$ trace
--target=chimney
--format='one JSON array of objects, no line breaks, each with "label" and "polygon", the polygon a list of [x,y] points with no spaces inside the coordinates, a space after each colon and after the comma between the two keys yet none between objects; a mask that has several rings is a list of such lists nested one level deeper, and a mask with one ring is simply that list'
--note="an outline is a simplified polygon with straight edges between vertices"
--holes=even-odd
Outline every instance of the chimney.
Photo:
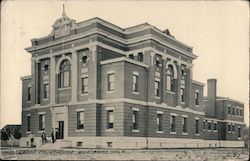
[{"label": "chimney", "polygon": [[217,81],[216,79],[208,79],[207,82],[207,97],[208,101],[207,103],[207,107],[206,111],[209,116],[215,116],[216,112],[215,114],[216,103],[216,99]]}]

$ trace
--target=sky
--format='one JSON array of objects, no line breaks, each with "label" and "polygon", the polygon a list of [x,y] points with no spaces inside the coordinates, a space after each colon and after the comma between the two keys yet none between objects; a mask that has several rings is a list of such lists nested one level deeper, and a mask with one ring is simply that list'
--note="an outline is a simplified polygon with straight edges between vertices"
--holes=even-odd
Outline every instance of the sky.
[{"label": "sky", "polygon": [[[116,25],[125,28],[147,22],[161,30],[169,29],[171,33],[178,40],[188,45],[193,47],[193,53],[199,57],[194,62],[193,75],[193,79],[201,82],[206,83],[209,78],[217,78],[217,95],[228,97],[245,103],[245,123],[248,124],[249,115],[248,112],[249,105],[248,101],[249,59],[249,16],[248,3],[241,1],[137,1],[58,1],[40,1],[21,0],[17,1],[8,1],[2,2],[1,11],[1,95],[1,117],[0,128],[7,124],[21,124],[21,106],[22,90],[20,77],[30,75],[31,71],[31,55],[23,49],[32,45],[30,39],[46,36],[52,31],[52,26],[55,21],[62,16],[62,7],[64,3],[67,16],[79,22],[95,17],[99,17]],[[208,92],[204,86],[204,95]]]}]

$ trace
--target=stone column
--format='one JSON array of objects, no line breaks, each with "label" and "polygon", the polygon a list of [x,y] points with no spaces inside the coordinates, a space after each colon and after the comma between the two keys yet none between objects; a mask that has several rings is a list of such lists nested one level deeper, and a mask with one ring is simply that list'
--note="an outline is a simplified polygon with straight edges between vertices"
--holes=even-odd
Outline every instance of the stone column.
[{"label": "stone column", "polygon": [[77,51],[73,51],[75,52],[72,52],[72,61],[71,68],[72,66],[71,70],[72,76],[71,75],[72,80],[72,84],[71,87],[72,91],[71,96],[71,100],[72,102],[76,102],[77,100],[77,85],[78,87],[77,82],[77,63],[78,65],[77,60]]},{"label": "stone column", "polygon": [[40,61],[37,59],[35,63],[35,94],[36,92],[35,96],[36,96],[35,100],[35,104],[40,104],[41,98],[40,93],[41,83],[40,85],[41,80],[39,79],[41,79],[40,74]]},{"label": "stone column", "polygon": [[176,88],[176,92],[175,90],[176,94],[176,105],[179,106],[180,106],[180,91],[181,77],[181,63],[179,62],[177,62],[177,78],[176,85],[177,83]]},{"label": "stone column", "polygon": [[55,58],[53,55],[50,59],[50,104],[55,104],[55,98],[56,92],[55,94],[56,84],[56,80],[55,65],[56,65],[55,62]]},{"label": "stone column", "polygon": [[36,63],[35,58],[32,57],[31,62],[32,60],[31,71],[31,87],[32,93],[31,97],[32,105],[35,105],[36,103]]},{"label": "stone column", "polygon": [[162,96],[161,94],[162,103],[167,103],[166,98],[167,98],[166,89],[166,84],[167,86],[166,81],[166,69],[167,59],[166,55],[163,55],[162,60],[162,69],[161,73],[162,72],[161,76],[162,84]]}]

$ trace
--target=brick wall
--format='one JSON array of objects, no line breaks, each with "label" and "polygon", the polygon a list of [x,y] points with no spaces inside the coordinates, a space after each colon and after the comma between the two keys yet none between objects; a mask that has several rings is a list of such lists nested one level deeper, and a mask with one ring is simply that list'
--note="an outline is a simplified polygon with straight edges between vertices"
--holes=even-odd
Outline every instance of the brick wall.
[{"label": "brick wall", "polygon": [[[95,104],[84,104],[80,105],[73,105],[69,106],[68,111],[68,136],[70,137],[89,136],[95,136],[97,135],[96,126],[98,117],[97,116],[97,105]],[[82,130],[77,131],[77,109],[84,109],[84,131]]]},{"label": "brick wall", "polygon": [[[102,65],[101,72],[101,80],[102,78],[101,85],[101,98],[104,99],[108,99],[123,98],[124,96],[124,80],[125,82],[124,75],[124,62],[117,62],[115,63]],[[108,91],[108,72],[113,72],[114,74],[114,90],[112,91]]]},{"label": "brick wall", "polygon": [[31,101],[28,101],[28,86],[32,87],[31,86],[31,79],[26,79],[22,81],[22,109],[26,108],[31,106]]}]

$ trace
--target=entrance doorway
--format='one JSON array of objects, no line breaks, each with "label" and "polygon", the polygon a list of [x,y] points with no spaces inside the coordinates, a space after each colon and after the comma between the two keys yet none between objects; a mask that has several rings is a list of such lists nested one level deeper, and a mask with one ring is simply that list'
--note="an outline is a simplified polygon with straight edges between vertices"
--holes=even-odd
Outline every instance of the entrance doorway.
[{"label": "entrance doorway", "polygon": [[56,137],[56,139],[64,139],[64,121],[58,121],[58,133]]}]

